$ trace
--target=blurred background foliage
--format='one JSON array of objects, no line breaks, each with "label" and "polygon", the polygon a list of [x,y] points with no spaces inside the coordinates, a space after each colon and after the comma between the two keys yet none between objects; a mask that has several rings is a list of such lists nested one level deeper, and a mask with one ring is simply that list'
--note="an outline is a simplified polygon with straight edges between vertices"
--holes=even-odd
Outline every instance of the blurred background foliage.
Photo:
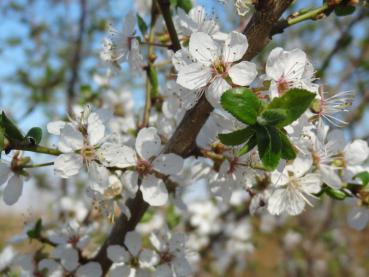
[{"label": "blurred background foliage", "polygon": [[[98,58],[108,22],[121,27],[123,16],[136,8],[144,20],[149,23],[150,1],[144,0],[131,1],[121,0],[1,0],[0,5],[0,106],[23,127],[43,126],[51,119],[64,117],[71,112],[73,102],[82,103],[92,102],[97,106],[107,87],[118,90],[128,88],[132,91],[137,110],[142,107],[144,77],[138,76],[133,78],[125,68],[107,84],[97,84],[96,78],[105,74],[108,67]],[[369,227],[360,232],[348,228],[345,221],[347,211],[345,204],[334,202],[330,199],[326,199],[297,218],[279,218],[267,217],[250,219],[255,228],[251,240],[255,245],[255,251],[247,257],[247,269],[240,276],[343,276],[349,274],[353,276],[369,276]],[[345,131],[347,139],[358,138],[369,140],[369,77],[369,11],[366,3],[362,2],[350,16],[338,16],[334,14],[320,20],[303,22],[287,29],[282,34],[276,34],[270,44],[256,59],[260,72],[263,71],[267,55],[273,47],[280,46],[289,49],[299,47],[307,53],[317,72],[321,83],[325,83],[325,89],[333,94],[346,90],[356,91],[356,98],[350,112],[343,116],[349,124]],[[11,235],[21,230],[27,217],[38,214],[37,206],[22,204],[16,215],[9,215],[11,209],[0,206],[0,250]],[[246,20],[235,15],[233,4],[221,4],[217,1],[196,1],[208,9],[209,13],[219,18],[224,30],[241,29]],[[323,0],[297,0],[285,14],[289,15],[303,8],[313,8],[322,5]],[[37,176],[34,189],[43,191],[52,189],[54,179],[41,171]],[[213,276],[205,265],[200,276]]]}]

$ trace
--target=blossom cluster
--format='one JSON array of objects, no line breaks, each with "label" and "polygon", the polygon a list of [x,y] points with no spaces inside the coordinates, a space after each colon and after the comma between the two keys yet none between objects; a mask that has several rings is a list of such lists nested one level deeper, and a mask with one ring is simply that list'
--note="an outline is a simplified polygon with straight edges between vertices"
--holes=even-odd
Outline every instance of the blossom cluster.
[{"label": "blossom cluster", "polygon": [[[366,141],[358,139],[346,143],[343,131],[337,128],[346,125],[341,116],[354,100],[353,92],[331,93],[316,81],[314,66],[302,49],[286,50],[280,47],[274,48],[267,57],[265,68],[245,59],[249,44],[245,34],[235,31],[222,33],[216,19],[207,17],[203,7],[197,5],[187,13],[179,9],[174,21],[183,47],[177,51],[160,52],[160,58],[169,61],[177,74],[169,74],[167,82],[153,99],[148,121],[141,125],[143,114],[133,109],[132,94],[126,89],[119,92],[109,89],[102,94],[98,107],[76,105],[66,121],[52,121],[47,126],[48,133],[58,137],[55,150],[56,157],[52,160],[54,175],[60,178],[84,182],[83,193],[79,198],[67,196],[53,206],[67,221],[70,214],[74,214],[74,219],[62,226],[51,223],[36,228],[34,224],[26,227],[23,238],[35,239],[52,246],[54,250],[15,257],[13,250],[5,249],[0,260],[0,265],[13,263],[20,266],[22,271],[45,276],[62,276],[69,273],[78,276],[102,276],[100,263],[85,258],[92,237],[108,233],[111,223],[116,222],[119,212],[131,219],[132,213],[126,203],[141,196],[150,207],[146,213],[156,211],[146,223],[143,218],[135,231],[128,232],[120,242],[107,247],[107,256],[112,264],[110,276],[190,276],[200,265],[199,256],[206,250],[213,249],[213,265],[222,273],[232,262],[244,267],[245,256],[254,251],[254,246],[250,239],[252,230],[249,220],[238,216],[236,210],[266,218],[272,215],[284,216],[302,214],[307,205],[313,206],[322,194],[339,195],[353,208],[348,216],[349,224],[358,229],[364,228],[369,220],[369,215],[366,183],[357,176],[368,170],[369,147]],[[260,147],[256,147],[256,142],[246,151],[238,144],[223,143],[220,134],[230,134],[250,126],[223,106],[225,92],[244,88],[251,92],[263,108],[290,95],[297,89],[313,95],[312,101],[299,117],[278,129],[287,137],[294,155],[293,159],[281,158],[273,170],[265,166]],[[133,71],[144,68],[140,42],[135,31],[136,17],[130,14],[125,18],[122,33],[109,26],[109,37],[105,38],[101,58],[116,65],[127,61]],[[212,107],[210,115],[196,138],[197,151],[185,157],[167,150],[166,145],[179,126],[187,111],[195,108],[201,97],[205,97]],[[10,162],[0,161],[0,185],[4,186],[2,197],[6,204],[13,205],[21,196],[25,180],[30,172],[29,163],[17,151]],[[202,200],[186,200],[191,190],[205,183],[206,198]],[[252,4],[247,1],[236,1],[239,14],[246,14]],[[266,119],[259,116],[256,123],[263,127]],[[98,76],[96,83],[100,85],[105,76]],[[94,217],[98,218],[104,223],[94,224]],[[214,243],[213,237],[222,238]]]}]

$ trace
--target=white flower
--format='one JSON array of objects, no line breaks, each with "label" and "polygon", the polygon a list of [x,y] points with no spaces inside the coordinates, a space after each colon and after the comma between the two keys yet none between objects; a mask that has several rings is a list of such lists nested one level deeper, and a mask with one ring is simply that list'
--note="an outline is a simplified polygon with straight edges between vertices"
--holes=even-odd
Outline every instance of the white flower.
[{"label": "white flower", "polygon": [[242,59],[248,47],[247,39],[243,34],[233,31],[228,36],[224,43],[223,47],[216,43],[208,34],[200,32],[191,34],[189,45],[189,50],[184,49],[177,51],[173,58],[173,62],[178,72],[177,83],[186,88],[192,90],[204,90],[208,101],[215,107],[219,107],[220,98],[224,91],[232,87],[225,79],[229,77],[235,85],[245,86],[250,84],[255,78],[257,74],[256,65],[247,61],[236,62]]},{"label": "white flower", "polygon": [[11,167],[3,161],[1,159],[0,164],[0,186],[4,184],[6,184],[4,189],[2,193],[4,202],[8,205],[12,205],[16,203],[20,197],[22,193],[23,189],[24,176],[20,175],[16,172],[12,171]]},{"label": "white flower", "polygon": [[16,253],[13,248],[14,247],[8,246],[7,245],[0,253],[0,272],[1,272],[9,266],[12,262],[16,255]]},{"label": "white flower", "polygon": [[103,46],[103,50],[101,54],[101,58],[105,61],[112,62],[119,62],[117,63],[128,61],[133,70],[140,70],[142,63],[143,59],[140,53],[139,44],[138,40],[134,37],[135,29],[136,17],[134,13],[128,13],[124,20],[123,28],[122,33],[109,26],[108,32],[110,37],[104,39]]},{"label": "white flower", "polygon": [[156,265],[159,260],[159,256],[155,252],[151,250],[142,248],[142,244],[140,234],[134,231],[127,233],[124,240],[124,247],[119,245],[110,245],[107,249],[107,255],[110,260],[114,263],[112,268],[110,271],[111,276],[142,276],[142,274],[147,273],[147,269],[152,267]]},{"label": "white flower", "polygon": [[205,33],[209,35],[215,39],[224,39],[224,34],[219,31],[219,26],[215,19],[207,19],[205,9],[201,6],[196,6],[191,9],[187,15],[182,9],[178,9],[178,15],[175,19],[176,26],[180,34],[189,37],[192,33],[201,32]]},{"label": "white flower", "polygon": [[183,159],[179,156],[175,154],[160,154],[161,148],[161,141],[156,129],[152,127],[141,129],[137,136],[135,145],[136,151],[127,146],[122,146],[115,144],[105,144],[103,148],[104,156],[109,165],[121,168],[135,167],[137,172],[131,173],[126,172],[122,175],[130,174],[131,185],[133,190],[137,190],[139,176],[143,177],[140,187],[144,200],[152,206],[161,206],[166,204],[168,199],[168,192],[162,179],[160,179],[155,176],[155,171],[165,175],[172,175],[177,173],[182,169],[183,163]]},{"label": "white flower", "polygon": [[305,202],[311,205],[306,196],[315,196],[311,195],[319,192],[321,188],[321,182],[319,174],[311,173],[305,174],[311,166],[310,160],[305,160],[298,157],[292,165],[286,166],[282,173],[276,171],[271,174],[271,179],[275,187],[268,201],[268,211],[272,214],[278,215],[285,212],[291,215],[296,215],[301,213],[305,206]]},{"label": "white flower", "polygon": [[89,167],[97,167],[98,165],[95,161],[99,159],[99,153],[97,149],[101,144],[105,138],[106,134],[106,129],[105,125],[110,118],[107,116],[105,111],[99,110],[92,112],[88,106],[83,111],[80,117],[71,123],[52,122],[48,124],[48,129],[51,134],[60,134],[60,139],[58,145],[59,150],[64,154],[59,155],[54,162],[54,168],[55,174],[63,178],[68,178],[79,173],[79,172],[85,163]]},{"label": "white flower", "polygon": [[290,51],[286,51],[279,47],[277,47],[271,51],[268,57],[266,65],[266,78],[271,80],[270,92],[272,98],[280,96],[290,88],[304,88],[312,91],[316,91],[316,85],[312,84],[314,71],[304,52],[299,49],[294,49]]},{"label": "white flower", "polygon": [[159,231],[151,234],[150,241],[157,251],[160,257],[159,266],[157,266],[154,276],[160,277],[164,276],[168,276],[184,277],[188,276],[192,273],[192,269],[186,257],[185,252],[185,246],[186,240],[184,234],[175,233],[173,234],[169,232],[168,228],[165,226]]}]

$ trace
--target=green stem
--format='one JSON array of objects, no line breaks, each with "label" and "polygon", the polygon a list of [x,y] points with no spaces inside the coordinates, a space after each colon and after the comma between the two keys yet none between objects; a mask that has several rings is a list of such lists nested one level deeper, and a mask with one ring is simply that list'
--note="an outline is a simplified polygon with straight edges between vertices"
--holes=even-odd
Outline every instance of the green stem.
[{"label": "green stem", "polygon": [[332,8],[332,6],[331,6],[326,3],[321,6],[321,7],[314,9],[311,10],[298,16],[291,18],[287,20],[288,24],[288,26],[291,26],[306,20],[315,19],[316,19],[317,16],[323,13]]},{"label": "green stem", "polygon": [[272,36],[276,34],[281,33],[287,28],[296,24],[309,20],[315,20],[319,19],[318,16],[323,15],[329,15],[334,9],[334,7],[338,4],[332,5],[327,4],[329,3],[324,3],[321,7],[312,9],[305,12],[299,14],[299,15],[280,20],[270,32],[270,36]]},{"label": "green stem", "polygon": [[47,162],[49,163],[36,164],[26,165],[22,166],[22,168],[36,168],[50,166],[54,164],[54,162]]},{"label": "green stem", "polygon": [[57,149],[38,145],[33,146],[29,145],[11,145],[11,149],[17,150],[21,150],[26,151],[40,153],[57,156],[63,153]]},{"label": "green stem", "polygon": [[154,93],[155,93],[154,89],[155,85],[153,81],[154,79],[152,75],[154,69],[152,65],[153,61],[155,57],[154,52],[153,45],[155,37],[155,32],[154,30],[155,24],[157,17],[157,11],[155,7],[155,3],[153,3],[152,6],[150,27],[148,43],[148,64],[146,68],[147,75],[146,82],[146,92],[144,112],[143,119],[141,126],[142,128],[148,126],[151,108],[151,102],[152,104],[151,98]]}]

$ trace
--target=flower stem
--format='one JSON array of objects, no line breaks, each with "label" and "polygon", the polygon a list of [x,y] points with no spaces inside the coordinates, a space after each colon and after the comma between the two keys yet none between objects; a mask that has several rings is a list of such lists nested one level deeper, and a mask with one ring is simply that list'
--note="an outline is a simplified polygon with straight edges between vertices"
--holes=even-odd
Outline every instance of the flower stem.
[{"label": "flower stem", "polygon": [[54,162],[50,162],[46,163],[39,164],[35,164],[25,165],[21,167],[23,168],[36,168],[50,166],[54,164]]}]

